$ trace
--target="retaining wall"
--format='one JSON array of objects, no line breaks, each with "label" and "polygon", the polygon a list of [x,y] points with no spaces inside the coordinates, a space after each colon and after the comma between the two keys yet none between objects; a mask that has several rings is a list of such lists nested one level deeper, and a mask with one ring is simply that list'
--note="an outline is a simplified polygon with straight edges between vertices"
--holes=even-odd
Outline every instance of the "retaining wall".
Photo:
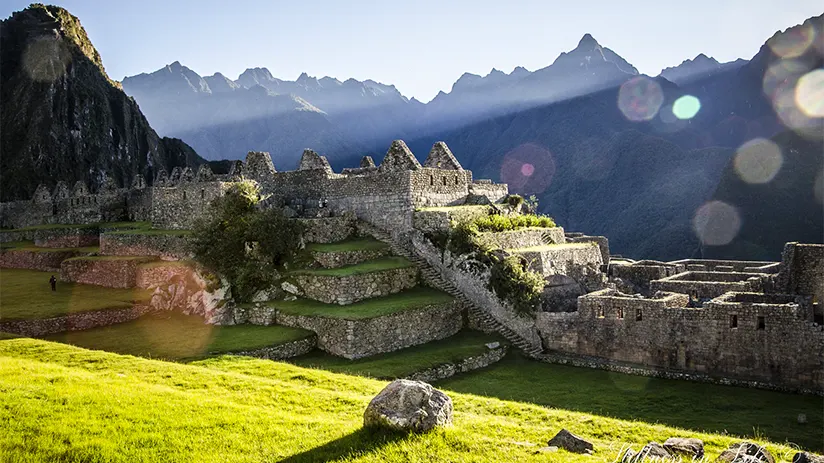
[{"label": "retaining wall", "polygon": [[176,234],[146,234],[109,232],[100,234],[100,251],[101,255],[134,256],[149,256],[183,258],[190,256],[188,236]]},{"label": "retaining wall", "polygon": [[465,358],[457,362],[442,364],[416,372],[406,377],[408,379],[428,382],[432,382],[451,377],[457,374],[468,372],[487,367],[498,362],[505,357],[508,349],[506,345],[499,345],[499,347],[493,348],[482,354]]},{"label": "retaining wall", "polygon": [[416,286],[418,281],[418,269],[413,266],[402,268],[384,270],[345,276],[336,276],[309,274],[296,274],[293,278],[305,297],[326,303],[344,305],[366,299],[390,295]]},{"label": "retaining wall", "polygon": [[306,338],[288,342],[281,344],[252,350],[232,352],[229,354],[240,356],[246,356],[272,360],[280,360],[295,357],[309,353],[316,347],[317,341],[317,337],[313,335]]},{"label": "retaining wall", "polygon": [[66,251],[39,251],[17,250],[4,250],[0,252],[0,268],[29,269],[50,272],[58,272],[63,261],[80,255],[80,253],[72,250]]},{"label": "retaining wall", "polygon": [[77,257],[63,261],[60,267],[60,277],[62,281],[96,285],[115,288],[131,288],[136,287],[138,268],[142,264],[152,261],[152,258],[144,257],[117,259],[109,259]]},{"label": "retaining wall", "polygon": [[131,321],[156,310],[150,306],[139,304],[130,308],[102,310],[95,311],[74,313],[63,316],[45,319],[37,319],[0,321],[0,332],[6,332],[29,337],[34,337],[69,331],[77,331]]}]

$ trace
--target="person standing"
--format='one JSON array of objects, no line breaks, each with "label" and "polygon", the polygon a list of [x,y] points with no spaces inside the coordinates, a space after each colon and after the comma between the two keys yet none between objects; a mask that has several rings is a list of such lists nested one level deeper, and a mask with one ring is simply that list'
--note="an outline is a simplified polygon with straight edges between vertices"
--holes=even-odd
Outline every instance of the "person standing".
[{"label": "person standing", "polygon": [[50,285],[53,292],[56,291],[56,279],[54,275],[51,275],[50,279],[49,280]]}]

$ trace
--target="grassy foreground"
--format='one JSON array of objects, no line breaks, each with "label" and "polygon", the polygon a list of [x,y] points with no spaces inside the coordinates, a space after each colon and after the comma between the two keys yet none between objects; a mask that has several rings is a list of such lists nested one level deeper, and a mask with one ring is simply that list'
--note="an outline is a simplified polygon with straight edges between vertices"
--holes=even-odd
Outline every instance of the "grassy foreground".
[{"label": "grassy foreground", "polygon": [[[385,386],[385,382],[297,367],[288,364],[244,358],[222,357],[186,365],[129,357],[29,339],[0,340],[0,455],[5,462],[79,461],[88,462],[313,462],[317,461],[422,462],[613,461],[623,445],[631,444],[637,449],[650,440],[661,441],[676,434],[703,438],[710,460],[736,438],[690,432],[659,425],[600,417],[590,414],[449,392],[455,404],[454,426],[423,435],[390,435],[362,429],[362,413],[371,398]],[[594,441],[597,453],[593,458],[565,453],[535,453],[562,427]],[[790,447],[768,444],[769,450],[784,461],[795,452]]]},{"label": "grassy foreground", "polygon": [[205,356],[213,354],[257,349],[305,338],[313,333],[305,330],[281,326],[235,325],[226,326],[208,325],[200,317],[184,315],[176,312],[166,312],[144,316],[132,322],[123,323],[81,331],[66,332],[48,336],[46,339],[75,345],[86,348],[146,357],[178,360]]},{"label": "grassy foreground", "polygon": [[48,280],[53,273],[18,269],[0,269],[0,320],[23,319],[41,319],[94,310],[131,307],[136,300],[148,300],[152,296],[150,291],[136,288],[130,289],[109,288],[100,286],[61,282],[57,282],[57,291],[51,292]]}]

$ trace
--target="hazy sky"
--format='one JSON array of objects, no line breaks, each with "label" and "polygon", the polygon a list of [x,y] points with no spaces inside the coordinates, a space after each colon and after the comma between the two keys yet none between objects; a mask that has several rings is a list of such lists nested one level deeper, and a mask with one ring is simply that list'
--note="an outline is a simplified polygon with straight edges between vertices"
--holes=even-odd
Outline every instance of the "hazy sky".
[{"label": "hazy sky", "polygon": [[[294,0],[290,1],[270,0],[53,0],[79,18],[102,57],[108,73],[114,79],[158,69],[176,60],[204,76],[219,71],[234,80],[247,67],[267,67],[275,77],[293,80],[303,71],[318,77],[369,79],[395,85],[404,95],[428,102],[440,90],[447,91],[463,72],[486,75],[493,67],[508,72],[520,65],[532,70],[547,66],[562,52],[574,48],[584,33],[591,33],[602,45],[611,48],[644,73],[656,76],[662,68],[677,64],[702,52],[721,61],[752,57],[770,35],[824,12],[822,0],[590,0],[561,2],[553,0]],[[28,5],[28,0],[2,0],[0,15],[4,18]]]}]

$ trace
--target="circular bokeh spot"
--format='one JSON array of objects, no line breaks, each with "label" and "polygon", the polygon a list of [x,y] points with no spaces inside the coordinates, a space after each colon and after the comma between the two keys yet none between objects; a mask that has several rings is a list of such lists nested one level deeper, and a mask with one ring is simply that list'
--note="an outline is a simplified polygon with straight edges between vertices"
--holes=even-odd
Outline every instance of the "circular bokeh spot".
[{"label": "circular bokeh spot", "polygon": [[736,208],[724,202],[715,200],[707,203],[698,208],[693,218],[693,228],[700,241],[705,245],[717,246],[729,244],[736,236],[740,230],[741,222],[739,214]]},{"label": "circular bokeh spot", "polygon": [[794,97],[796,106],[808,117],[820,118],[824,117],[824,69],[817,69],[803,75],[798,80],[796,84]]},{"label": "circular bokeh spot", "polygon": [[501,166],[500,178],[504,182],[509,184],[511,190],[523,194],[535,194],[543,192],[550,184],[555,174],[556,168],[554,158],[550,151],[534,143],[525,143],[507,153],[504,157]]},{"label": "circular bokeh spot", "polygon": [[655,117],[664,101],[663,91],[658,83],[652,79],[642,76],[638,76],[622,84],[619,90],[618,99],[618,105],[620,110],[628,120],[635,121],[649,121]]},{"label": "circular bokeh spot", "polygon": [[778,173],[783,163],[783,156],[780,147],[769,139],[757,138],[746,143],[739,148],[735,154],[734,165],[736,172],[741,179],[748,183],[755,184],[761,184],[770,182]]},{"label": "circular bokeh spot", "polygon": [[769,39],[767,43],[773,53],[782,58],[794,58],[800,56],[806,52],[815,41],[816,32],[811,22],[794,27]]},{"label": "circular bokeh spot", "polygon": [[683,95],[674,102],[672,108],[672,112],[676,118],[683,120],[690,119],[696,116],[701,107],[700,101],[697,97],[690,95]]}]

